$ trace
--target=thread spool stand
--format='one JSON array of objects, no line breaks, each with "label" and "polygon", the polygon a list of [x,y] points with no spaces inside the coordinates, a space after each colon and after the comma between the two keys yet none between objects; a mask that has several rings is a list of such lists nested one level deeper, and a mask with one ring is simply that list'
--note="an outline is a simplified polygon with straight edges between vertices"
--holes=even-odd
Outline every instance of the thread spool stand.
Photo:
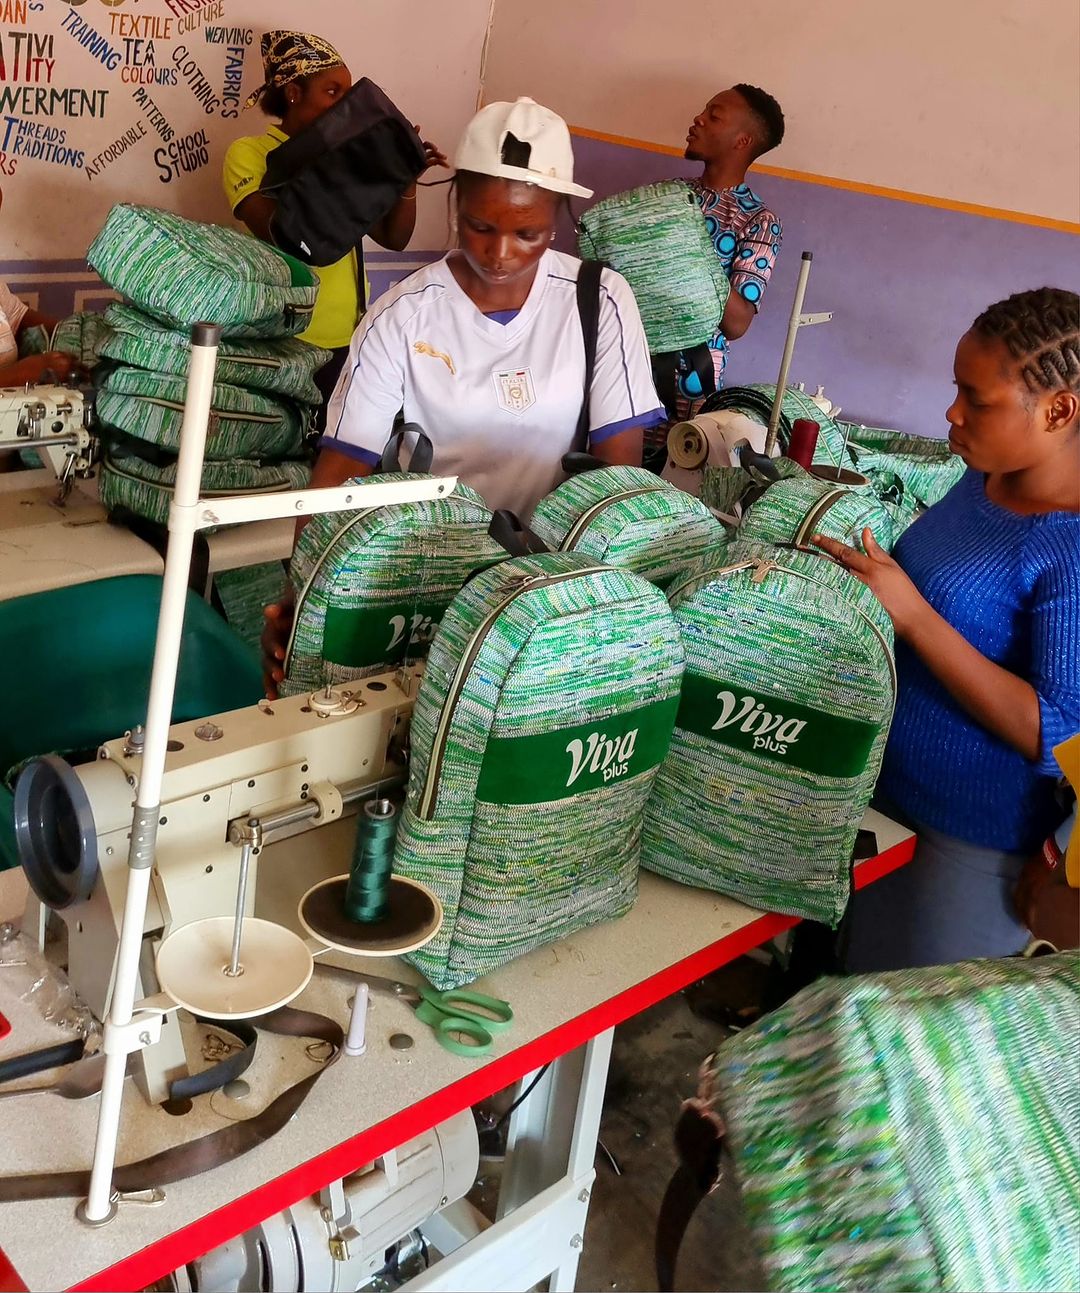
[{"label": "thread spool stand", "polygon": [[[397,808],[384,797],[364,802],[351,873],[324,880],[307,891],[298,904],[298,917],[305,930],[326,948],[349,955],[379,958],[403,955],[423,947],[437,935],[443,922],[443,910],[438,898],[419,882],[391,873],[393,835],[396,828]],[[355,994],[345,1053],[360,1056],[365,1050],[365,1021],[368,997],[366,985],[360,984]]]}]

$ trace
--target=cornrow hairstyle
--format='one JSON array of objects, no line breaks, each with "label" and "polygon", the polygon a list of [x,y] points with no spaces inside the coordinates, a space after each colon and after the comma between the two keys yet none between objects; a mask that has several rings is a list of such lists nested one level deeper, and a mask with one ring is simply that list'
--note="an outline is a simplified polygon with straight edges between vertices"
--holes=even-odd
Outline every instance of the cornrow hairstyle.
[{"label": "cornrow hairstyle", "polygon": [[1045,287],[1015,294],[991,306],[979,315],[971,330],[984,338],[1000,340],[1014,359],[1020,361],[1020,373],[1030,392],[1065,390],[1080,393],[1080,294],[1063,289]]},{"label": "cornrow hairstyle", "polygon": [[759,87],[744,83],[739,83],[732,87],[747,103],[761,132],[761,142],[755,153],[756,157],[778,146],[784,137],[785,127],[784,115],[779,104],[775,98]]}]

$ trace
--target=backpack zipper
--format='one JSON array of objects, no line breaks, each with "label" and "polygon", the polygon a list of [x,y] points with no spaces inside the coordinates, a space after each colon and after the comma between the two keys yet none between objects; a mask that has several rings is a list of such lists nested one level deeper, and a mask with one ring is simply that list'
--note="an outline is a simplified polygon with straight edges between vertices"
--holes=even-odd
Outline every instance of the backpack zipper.
[{"label": "backpack zipper", "polygon": [[549,586],[585,576],[608,571],[611,567],[594,566],[548,576],[540,574],[523,577],[514,587],[484,618],[468,640],[442,708],[425,779],[418,806],[418,817],[422,820],[430,820],[434,813],[446,746],[454,712],[470,670],[478,655],[486,637],[502,613],[523,593],[537,587]]},{"label": "backpack zipper", "polygon": [[283,360],[265,357],[226,355],[221,356],[222,362],[233,364],[278,369],[282,368]]},{"label": "backpack zipper", "polygon": [[[718,578],[724,577],[740,571],[753,569],[752,583],[760,585],[773,570],[813,583],[834,593],[839,592],[833,586],[810,575],[763,558],[754,558],[711,572],[704,576],[696,576],[686,581],[669,594],[669,603],[685,588],[696,582],[701,582],[701,586]],[[884,635],[868,614],[853,603],[847,603],[864,621],[881,644],[889,670],[892,687],[894,709],[898,688],[898,681],[893,651]]]},{"label": "backpack zipper", "polygon": [[[281,415],[260,414],[211,408],[210,417],[219,421],[225,419],[278,424],[282,421]],[[139,399],[146,403],[182,412],[185,407],[183,403],[172,401],[159,397],[136,395],[128,397]],[[107,391],[108,394],[121,394],[114,391]]]},{"label": "backpack zipper", "polygon": [[321,572],[338,540],[354,526],[367,517],[381,509],[377,507],[360,510],[357,515],[338,529],[326,545],[319,559],[313,567],[299,595],[295,600],[293,621],[282,666],[286,673],[290,664],[300,615],[300,610],[315,580]]},{"label": "backpack zipper", "polygon": [[814,506],[805,514],[792,540],[796,547],[805,547],[809,538],[824,517],[838,501],[852,491],[845,489],[836,489],[822,496]]},{"label": "backpack zipper", "polygon": [[[242,487],[235,487],[231,489],[204,490],[200,487],[199,498],[229,497],[239,494],[258,494],[289,491],[293,487],[289,481],[283,480],[279,483],[269,487],[254,486]],[[160,490],[169,493],[174,492],[174,486],[158,481],[149,480],[131,473],[118,466],[108,454],[104,460],[104,465],[117,475],[142,486]]]},{"label": "backpack zipper", "polygon": [[654,486],[647,486],[624,490],[604,498],[586,510],[571,527],[559,547],[559,551],[572,551],[582,535],[597,517],[610,506],[642,495],[659,492],[664,488],[658,484]]}]

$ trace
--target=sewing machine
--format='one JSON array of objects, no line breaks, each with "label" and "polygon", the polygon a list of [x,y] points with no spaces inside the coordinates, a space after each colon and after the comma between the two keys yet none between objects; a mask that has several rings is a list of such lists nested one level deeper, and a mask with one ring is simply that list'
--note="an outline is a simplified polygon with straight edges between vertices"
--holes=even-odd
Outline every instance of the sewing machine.
[{"label": "sewing machine", "polygon": [[159,554],[148,544],[122,527],[111,525],[98,499],[94,470],[98,442],[92,431],[91,405],[82,390],[60,385],[42,385],[0,389],[0,456],[33,449],[42,458],[41,468],[0,472],[0,598],[10,598],[118,574],[161,573],[164,565]]},{"label": "sewing machine", "polygon": [[[175,930],[207,917],[234,915],[241,850],[250,844],[251,859],[245,911],[306,937],[296,917],[298,901],[318,881],[349,871],[359,801],[405,781],[404,737],[420,672],[415,667],[171,727],[162,789],[156,860],[143,930],[140,995],[156,994],[154,959],[159,944]],[[33,890],[23,926],[45,948],[51,925],[60,922],[66,935],[66,962],[72,987],[100,1021],[108,1014],[128,878],[127,852],[142,755],[142,731],[103,744],[95,761],[74,768],[55,758],[40,761],[20,780],[15,809],[21,857]],[[189,1072],[174,1006],[165,1017],[160,1041],[138,1052],[135,1078],[150,1103],[166,1101],[171,1082]],[[308,939],[313,953],[326,949]]]},{"label": "sewing machine", "polygon": [[[159,550],[123,526],[110,523],[98,496],[96,473],[98,450],[90,399],[81,389],[59,385],[0,388],[0,457],[32,449],[43,459],[39,468],[0,472],[0,600],[117,575],[163,572],[163,560]],[[285,518],[219,530],[206,536],[207,552],[205,583],[196,590],[209,599],[214,574],[289,556],[292,550],[295,523]]]}]

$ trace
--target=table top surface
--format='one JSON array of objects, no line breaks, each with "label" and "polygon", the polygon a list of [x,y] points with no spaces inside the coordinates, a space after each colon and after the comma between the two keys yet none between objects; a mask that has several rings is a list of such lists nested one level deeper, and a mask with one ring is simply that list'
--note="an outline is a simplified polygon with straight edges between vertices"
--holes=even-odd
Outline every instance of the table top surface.
[{"label": "table top surface", "polygon": [[[571,1050],[797,923],[792,917],[764,914],[720,895],[678,885],[643,871],[638,902],[628,915],[544,947],[477,981],[476,989],[512,1003],[515,1022],[484,1058],[461,1058],[443,1050],[402,999],[372,991],[365,1056],[341,1058],[315,1086],[297,1116],[269,1142],[227,1165],[165,1188],[164,1206],[122,1205],[115,1220],[100,1229],[85,1228],[74,1219],[75,1198],[0,1204],[0,1269],[6,1259],[28,1289],[137,1289]],[[177,1118],[147,1104],[129,1080],[125,1094],[117,1163],[128,1162],[255,1114],[285,1087],[314,1071],[305,1041],[262,1033],[255,1061],[245,1075],[252,1092],[241,1102],[218,1092],[196,1098],[192,1112]],[[42,1094],[0,1102],[0,1130],[7,1172],[85,1169],[91,1162],[99,1098],[73,1102]],[[0,1059],[69,1038],[43,1019],[39,1001],[27,995],[30,967],[0,967],[0,1007],[13,1029],[0,1044]],[[855,868],[859,888],[911,859],[911,833],[871,811],[864,824],[877,834],[879,853]],[[350,985],[346,978],[318,973],[294,1004],[347,1022]],[[333,957],[336,964],[416,982],[416,971],[401,961]],[[0,874],[0,916],[20,914],[26,889],[20,872]],[[410,1050],[391,1050],[388,1037],[407,1032],[416,1042]],[[26,1085],[51,1081],[51,1074],[37,1074]]]}]

